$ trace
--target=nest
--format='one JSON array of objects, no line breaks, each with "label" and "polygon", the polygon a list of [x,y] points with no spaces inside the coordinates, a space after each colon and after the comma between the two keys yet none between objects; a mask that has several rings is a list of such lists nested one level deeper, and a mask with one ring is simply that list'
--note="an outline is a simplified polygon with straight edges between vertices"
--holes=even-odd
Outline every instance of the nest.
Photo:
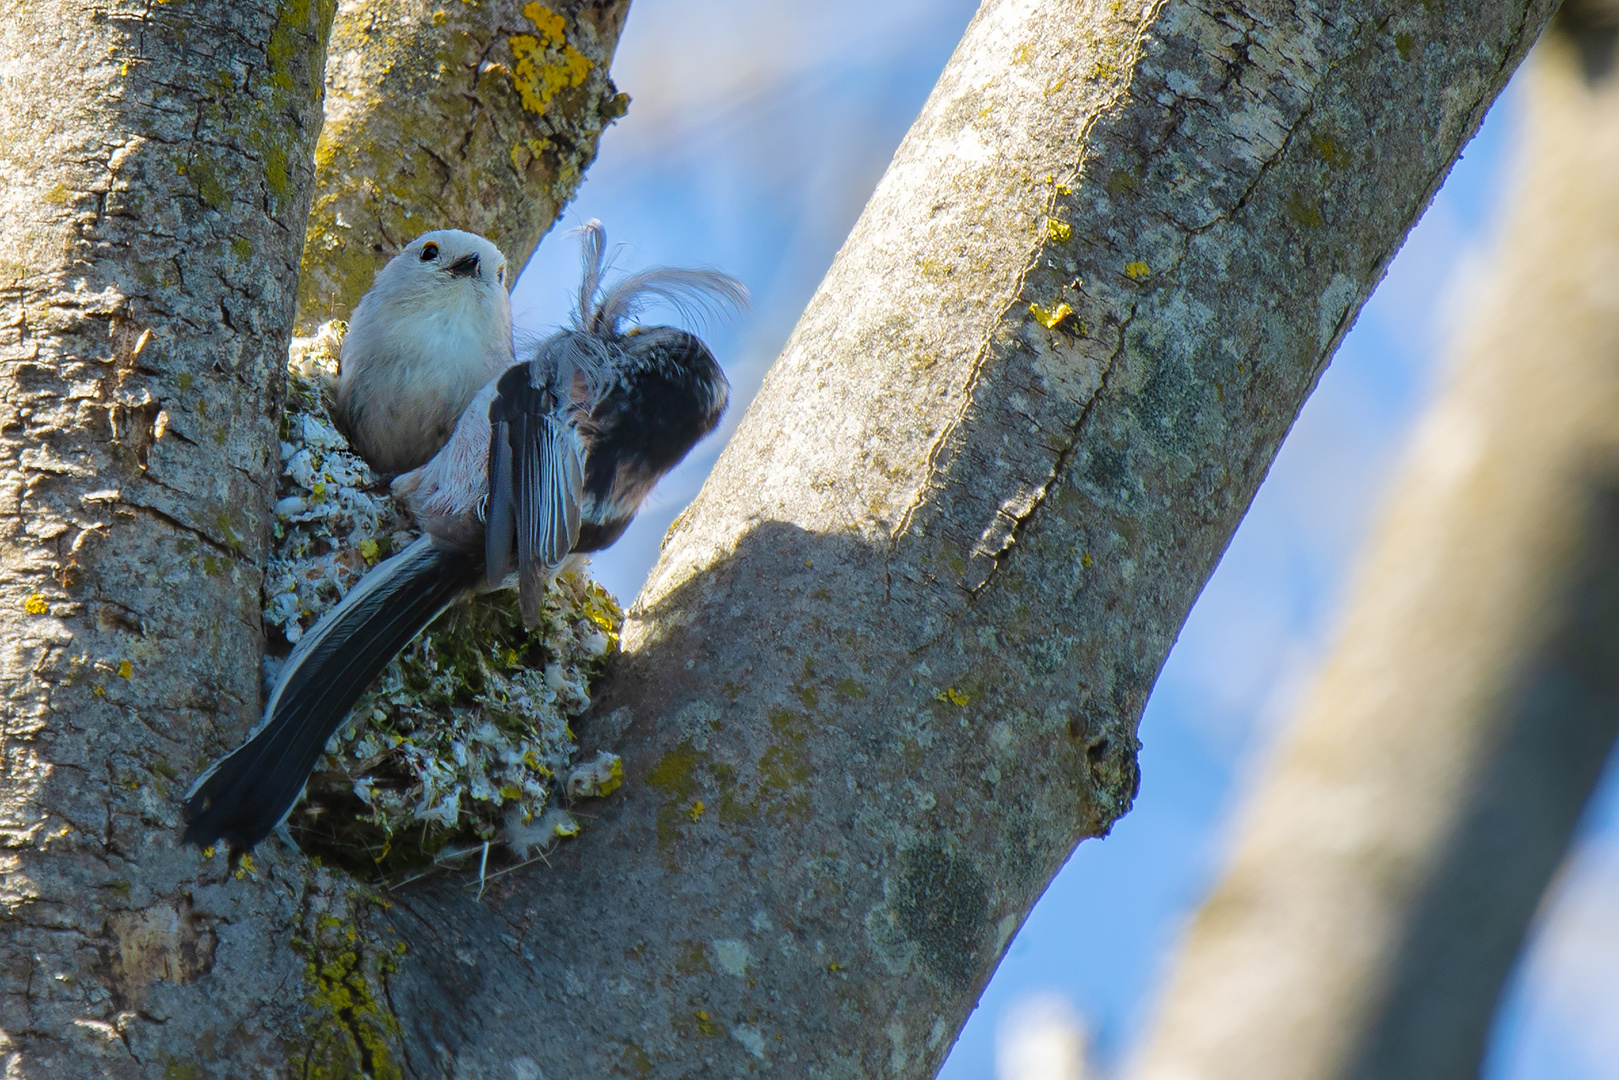
[{"label": "nest", "polygon": [[[590,685],[616,647],[623,616],[613,596],[580,571],[552,582],[537,625],[524,628],[513,593],[494,593],[454,606],[404,649],[379,676],[332,738],[288,824],[304,850],[350,868],[391,876],[497,846],[524,860],[579,829],[566,807],[579,798],[607,796],[622,780],[618,758],[607,753],[580,764],[570,720],[588,708]],[[333,424],[331,399],[342,327],[328,324],[316,337],[294,340],[280,450],[282,467],[275,513],[274,546],[264,584],[264,617],[271,644],[268,676],[302,635],[374,565],[416,538],[411,521]]]}]

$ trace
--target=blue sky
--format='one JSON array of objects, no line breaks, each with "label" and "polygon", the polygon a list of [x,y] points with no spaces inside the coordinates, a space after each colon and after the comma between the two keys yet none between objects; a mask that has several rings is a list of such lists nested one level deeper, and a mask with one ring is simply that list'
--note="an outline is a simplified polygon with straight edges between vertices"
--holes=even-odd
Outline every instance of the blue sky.
[{"label": "blue sky", "polygon": [[[996,1025],[1033,995],[1056,995],[1072,1004],[1091,1033],[1095,1063],[1114,1074],[1144,1029],[1182,927],[1218,874],[1233,804],[1289,716],[1295,698],[1329,643],[1344,583],[1411,425],[1432,390],[1449,327],[1483,261],[1514,133],[1513,93],[1508,91],[1408,241],[1303,412],[1167,663],[1142,720],[1143,786],[1135,808],[1106,840],[1083,843],[1021,930],[941,1074],[947,1080],[990,1080]],[[754,294],[750,313],[707,334],[734,383],[733,420],[742,413],[941,70],[977,4],[958,0],[636,0],[614,67],[615,81],[634,99],[628,116],[610,131],[577,200],[522,274],[513,296],[518,329],[538,336],[566,318],[567,296],[577,278],[577,248],[565,229],[594,216],[604,221],[627,269],[658,263],[716,266],[740,277]],[[1605,784],[1505,1002],[1486,1076],[1490,1080],[1619,1079],[1619,867],[1619,786]],[[670,521],[697,490],[724,441],[711,439],[662,485],[623,542],[595,561],[594,573],[626,601],[636,593]]]}]

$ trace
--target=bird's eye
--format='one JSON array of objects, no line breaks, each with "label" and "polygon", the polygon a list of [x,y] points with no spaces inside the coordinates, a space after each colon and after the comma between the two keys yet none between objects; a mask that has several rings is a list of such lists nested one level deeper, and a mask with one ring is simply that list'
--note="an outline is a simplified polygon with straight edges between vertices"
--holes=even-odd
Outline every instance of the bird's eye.
[{"label": "bird's eye", "polygon": [[429,242],[422,247],[420,255],[420,259],[424,262],[431,261],[437,258],[439,253],[439,248],[437,244]]},{"label": "bird's eye", "polygon": [[505,267],[503,265],[497,268],[497,282],[503,284],[504,280],[504,273]]}]

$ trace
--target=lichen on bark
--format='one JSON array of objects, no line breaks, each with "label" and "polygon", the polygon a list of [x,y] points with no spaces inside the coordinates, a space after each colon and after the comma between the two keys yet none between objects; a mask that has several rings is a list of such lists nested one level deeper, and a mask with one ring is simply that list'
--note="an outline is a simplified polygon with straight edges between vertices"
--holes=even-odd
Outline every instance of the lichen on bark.
[{"label": "lichen on bark", "polygon": [[439,3],[420,0],[347,0],[339,8],[327,74],[326,127],[316,151],[316,187],[299,287],[298,326],[304,334],[330,319],[345,318],[379,267],[404,244],[430,228],[456,227],[486,235],[520,268],[582,180],[603,130],[629,106],[607,71],[629,0],[554,0],[550,3]]},{"label": "lichen on bark", "polygon": [[[271,467],[332,5],[312,0],[200,2],[181,5],[40,3],[9,7],[0,22],[0,272],[0,490],[6,510],[0,536],[0,683],[8,704],[0,721],[5,940],[0,1010],[5,1053],[26,1076],[158,1075],[167,1056],[187,1061],[193,1047],[238,1039],[242,1069],[281,1059],[275,1033],[294,1021],[275,1001],[276,978],[292,971],[272,938],[286,893],[257,903],[263,941],[236,935],[222,914],[217,873],[177,843],[178,797],[188,777],[246,730],[259,708],[257,595],[268,521]],[[234,976],[207,995],[197,989],[222,962]]]},{"label": "lichen on bark", "polygon": [[[1549,13],[1549,3],[1437,8],[1349,0],[1295,6],[992,0],[984,5],[698,498],[675,528],[625,627],[624,654],[583,737],[623,753],[627,791],[552,871],[503,886],[486,915],[440,887],[403,897],[387,917],[423,946],[392,986],[404,1032],[434,1032],[439,1062],[489,1070],[518,1048],[566,1074],[930,1076],[1033,901],[1083,837],[1104,834],[1135,797],[1139,713],[1168,648],[1300,405],[1399,242]],[[435,989],[461,948],[481,951],[480,989],[451,1000]],[[515,998],[529,1006],[492,1024],[486,1018]]]},{"label": "lichen on bark", "polygon": [[[1340,0],[1300,7],[989,0],[702,496],[673,534],[634,622],[609,700],[584,737],[625,750],[626,790],[546,874],[508,874],[479,899],[445,881],[403,892],[367,916],[367,941],[409,940],[408,960],[385,978],[403,1070],[420,1075],[662,1075],[926,1076],[1029,906],[1078,838],[1104,832],[1135,794],[1135,721],[1163,654],[1310,384],[1411,220],[1548,12],[1545,4],[1496,0],[1457,10]],[[305,965],[288,940],[309,909],[305,863],[272,850],[242,878],[177,846],[176,785],[245,732],[257,710],[258,577],[301,216],[274,199],[276,159],[215,119],[209,102],[261,92],[283,6],[220,3],[85,10],[60,2],[0,22],[6,249],[42,264],[5,267],[0,491],[12,499],[0,587],[6,691],[8,951],[0,1027],[38,1075],[73,1075],[83,1061],[108,1074],[160,1076],[171,1061],[212,1073],[284,1070],[306,1009]],[[443,72],[384,64],[375,74],[430,103],[457,79],[522,100],[490,54],[454,54]],[[317,119],[308,68],[288,78],[289,191],[304,191]],[[568,29],[563,40],[597,65],[577,88],[565,44],[525,15],[523,58],[557,55],[553,104],[588,91],[601,63]],[[399,196],[446,224],[491,205],[448,158],[445,182]],[[343,177],[388,176],[426,143],[371,163],[352,145],[382,127],[355,119],[324,167]],[[315,292],[328,309],[369,280],[352,267]],[[375,225],[331,213],[385,245],[395,205],[378,197]],[[173,910],[171,934],[117,913]],[[503,207],[484,231],[542,221]],[[186,176],[162,170],[172,146],[186,148]]]}]

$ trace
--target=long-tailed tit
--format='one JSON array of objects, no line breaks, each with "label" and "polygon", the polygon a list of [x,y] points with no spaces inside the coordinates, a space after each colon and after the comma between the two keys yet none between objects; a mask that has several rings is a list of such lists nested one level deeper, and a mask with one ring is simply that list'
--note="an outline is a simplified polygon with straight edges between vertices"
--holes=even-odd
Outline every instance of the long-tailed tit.
[{"label": "long-tailed tit", "polygon": [[505,256],[486,238],[459,230],[436,230],[419,236],[384,266],[353,312],[341,350],[337,402],[339,415],[353,448],[380,473],[396,474],[422,466],[444,445],[469,402],[489,380],[514,363]]},{"label": "long-tailed tit", "polygon": [[[511,365],[472,394],[446,444],[424,465],[394,480],[393,491],[408,503],[424,532],[410,547],[375,567],[301,639],[279,674],[261,722],[245,743],[198,779],[186,796],[187,840],[203,847],[223,838],[233,850],[249,850],[289,814],[327,741],[377,672],[443,610],[476,590],[516,586],[525,623],[537,619],[543,590],[569,557],[603,549],[619,538],[656,482],[718,425],[727,404],[728,383],[712,353],[696,335],[671,327],[625,327],[646,299],[658,296],[682,306],[741,305],[747,294],[737,282],[716,272],[662,268],[637,272],[602,290],[606,236],[598,222],[584,228],[584,275],[574,325],[541,342],[529,360]],[[371,401],[356,400],[361,417],[371,415]],[[398,387],[387,387],[382,396],[399,399]]]}]

